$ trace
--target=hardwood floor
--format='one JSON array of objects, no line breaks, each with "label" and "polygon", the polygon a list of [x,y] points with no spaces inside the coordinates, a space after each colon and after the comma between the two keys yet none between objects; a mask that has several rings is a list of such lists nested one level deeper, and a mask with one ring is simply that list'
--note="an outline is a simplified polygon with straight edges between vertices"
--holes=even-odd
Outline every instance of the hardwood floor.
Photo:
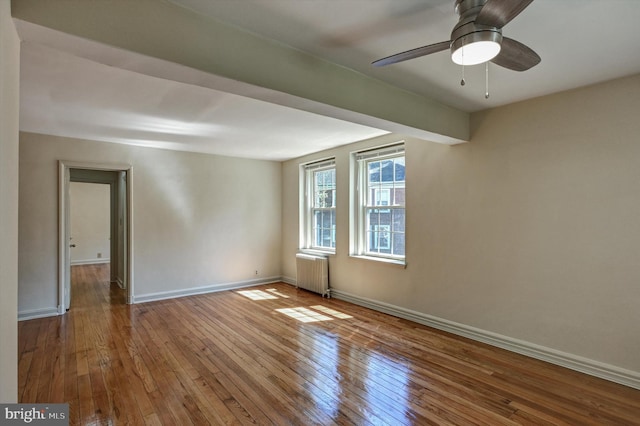
[{"label": "hardwood floor", "polygon": [[19,401],[24,402],[69,402],[72,424],[155,424],[174,425],[235,424],[320,425],[417,424],[492,425],[515,424],[544,425],[640,425],[640,391],[527,358],[334,299],[328,300],[283,283],[136,305],[124,305],[123,292],[109,283],[103,266],[73,267],[72,308],[65,316],[19,322]]}]

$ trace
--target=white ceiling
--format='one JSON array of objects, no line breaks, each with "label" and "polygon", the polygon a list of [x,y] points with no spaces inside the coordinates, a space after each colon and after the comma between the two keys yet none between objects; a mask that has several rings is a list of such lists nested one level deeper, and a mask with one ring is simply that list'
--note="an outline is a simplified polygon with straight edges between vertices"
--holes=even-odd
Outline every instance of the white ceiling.
[{"label": "white ceiling", "polygon": [[[640,33],[635,26],[640,16],[640,0],[536,0],[504,28],[504,34],[529,46],[541,56],[542,62],[531,70],[520,73],[491,66],[490,71],[490,99],[484,99],[484,67],[466,67],[466,86],[460,87],[460,67],[453,64],[446,52],[380,68],[369,66],[373,60],[416,47],[446,40],[456,20],[452,0],[242,0],[169,0],[174,3],[249,31],[465,111],[475,111],[640,72]],[[70,36],[60,38],[57,44],[38,42],[58,37],[54,31],[18,23],[18,30],[23,41],[21,68],[21,130],[104,141],[272,160],[283,160],[383,134],[385,131],[237,95],[137,72],[130,67],[112,65],[136,62],[131,52],[85,47],[92,54],[78,55],[79,41]]]},{"label": "white ceiling", "polygon": [[279,161],[385,134],[385,131],[208,88],[151,76],[103,64],[34,43],[24,43],[21,50],[21,76],[20,129],[25,131],[92,140],[168,149]]}]

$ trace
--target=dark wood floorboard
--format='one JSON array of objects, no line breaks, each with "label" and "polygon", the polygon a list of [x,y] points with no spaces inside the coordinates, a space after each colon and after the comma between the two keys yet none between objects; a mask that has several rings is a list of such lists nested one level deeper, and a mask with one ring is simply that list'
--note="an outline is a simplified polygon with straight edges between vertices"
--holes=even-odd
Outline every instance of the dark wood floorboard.
[{"label": "dark wood floorboard", "polygon": [[71,425],[125,424],[142,425],[270,424],[285,425],[640,425],[640,391],[502,350],[337,300],[330,300],[283,283],[136,305],[125,305],[125,292],[109,282],[108,265],[73,266],[71,310],[63,316],[19,322],[19,402],[69,402]]}]

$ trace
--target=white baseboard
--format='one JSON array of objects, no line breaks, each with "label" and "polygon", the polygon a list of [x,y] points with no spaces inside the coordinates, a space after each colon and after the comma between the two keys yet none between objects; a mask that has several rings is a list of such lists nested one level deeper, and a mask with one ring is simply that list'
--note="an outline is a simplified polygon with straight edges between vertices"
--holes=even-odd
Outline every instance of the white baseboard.
[{"label": "white baseboard", "polygon": [[507,350],[607,380],[634,388],[640,389],[640,373],[589,359],[495,333],[403,308],[393,305],[353,295],[336,289],[331,289],[332,297],[408,320]]},{"label": "white baseboard", "polygon": [[55,316],[59,315],[58,308],[56,307],[47,308],[30,310],[18,311],[18,321],[22,321],[40,318]]},{"label": "white baseboard", "polygon": [[172,290],[163,292],[151,293],[136,295],[133,298],[133,303],[141,303],[196,295],[237,289],[265,284],[280,282],[282,277],[277,276],[275,277],[269,277],[258,279],[227,283],[177,290]]},{"label": "white baseboard", "polygon": [[293,277],[282,276],[281,279],[281,281],[291,285],[296,286],[297,282],[296,278],[295,277],[291,278]]},{"label": "white baseboard", "polygon": [[82,265],[97,264],[101,264],[110,263],[110,259],[108,258],[97,258],[95,259],[91,259],[75,260],[70,262],[70,266]]}]

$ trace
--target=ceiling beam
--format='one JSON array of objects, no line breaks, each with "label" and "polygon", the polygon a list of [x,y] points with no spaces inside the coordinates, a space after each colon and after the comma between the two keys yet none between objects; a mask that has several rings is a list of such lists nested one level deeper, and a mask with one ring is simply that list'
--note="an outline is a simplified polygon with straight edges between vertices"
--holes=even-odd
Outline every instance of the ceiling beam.
[{"label": "ceiling beam", "polygon": [[162,0],[62,0],[58,1],[24,0],[12,0],[12,13],[15,18],[76,36],[186,67],[221,78],[234,84],[214,88],[365,125],[437,142],[451,144],[469,140],[469,114],[427,98],[404,90],[284,45],[233,27]]}]

